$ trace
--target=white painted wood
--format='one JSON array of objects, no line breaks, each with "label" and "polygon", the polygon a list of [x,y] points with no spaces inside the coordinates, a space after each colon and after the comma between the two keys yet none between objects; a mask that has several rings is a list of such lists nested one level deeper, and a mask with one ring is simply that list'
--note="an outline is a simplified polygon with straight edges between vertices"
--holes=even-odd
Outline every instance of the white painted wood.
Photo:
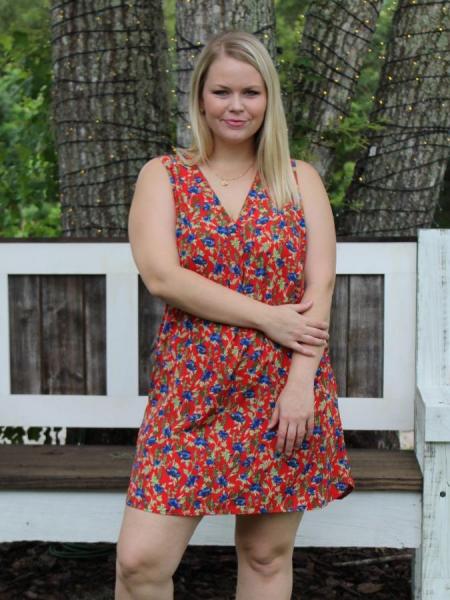
[{"label": "white painted wood", "polygon": [[[0,540],[9,542],[23,540],[87,542],[117,542],[125,503],[125,494],[117,492],[96,492],[7,491],[0,493]],[[411,492],[355,492],[345,498],[331,502],[325,507],[305,512],[296,536],[296,546],[313,546],[408,547],[417,547],[420,542],[420,521],[421,503],[420,494]],[[205,515],[196,529],[190,543],[194,545],[234,545],[234,527],[235,515]]]},{"label": "white painted wood", "polygon": [[415,397],[415,419],[414,442],[414,448],[417,460],[423,475],[424,465],[424,456],[425,434],[426,421],[425,420],[425,407],[421,397],[421,392],[419,387],[417,385]]},{"label": "white painted wood", "polygon": [[[386,418],[391,424],[387,429],[402,430],[413,429],[414,422],[415,363],[416,329],[416,280],[413,265],[408,265],[408,272],[394,272],[386,273],[384,279],[384,324],[383,373],[383,398],[388,405],[387,409]],[[366,427],[370,429],[378,429],[378,425]],[[372,421],[373,413],[368,420]]]},{"label": "white painted wood", "polygon": [[[1,259],[0,261],[0,398],[2,399],[8,396],[11,390],[10,371],[10,347],[9,324],[9,309],[8,286],[8,276],[6,272],[1,272]],[[1,411],[1,403],[0,408]]]},{"label": "white painted wood", "polygon": [[418,249],[417,296],[418,309],[417,318],[417,334],[418,338],[417,359],[417,383],[423,387],[450,386],[450,229],[444,230],[434,229],[428,230],[418,229]]},{"label": "white painted wood", "polygon": [[417,311],[417,334],[415,416],[415,445],[416,453],[423,475],[423,488],[421,546],[415,552],[413,575],[414,600],[430,599],[443,600],[450,598],[450,301],[450,230],[426,230],[418,229]]},{"label": "white painted wood", "polygon": [[[125,242],[97,243],[25,243],[15,242],[10,244],[4,243],[0,245],[0,273],[23,274],[83,274],[137,272],[129,244]],[[352,243],[337,243],[337,274],[382,274],[409,273],[414,266],[417,246],[416,242],[374,242]],[[446,230],[418,230],[426,233]]]},{"label": "white painted wood", "polygon": [[[132,273],[108,273],[106,279],[106,332],[107,366],[107,393],[113,397],[122,396],[129,399],[136,396],[138,392],[138,368],[139,364],[138,331],[138,278],[136,274]],[[128,402],[126,401],[122,404],[123,412],[127,412]]]},{"label": "white painted wood", "polygon": [[336,274],[381,274],[410,273],[412,265],[415,273],[416,242],[368,242],[358,243],[344,242],[342,243],[337,243],[336,270]]},{"label": "white painted wood", "polygon": [[[0,313],[3,317],[3,331],[8,314],[6,281],[7,273],[106,274],[107,280],[107,395],[103,397],[95,396],[80,396],[9,395],[9,341],[0,334],[0,366],[4,368],[0,372],[0,424],[14,426],[22,424],[19,419],[26,418],[26,424],[38,426],[103,427],[136,427],[140,425],[146,398],[137,396],[138,384],[138,278],[129,243],[112,243],[70,243],[58,244],[58,253],[53,243],[28,243],[0,244],[0,301]],[[352,243],[337,243],[337,274],[385,274],[384,389],[382,398],[339,398],[343,426],[348,429],[411,430],[414,425],[414,382],[416,244],[412,242],[374,243],[359,243],[357,253]]]},{"label": "white painted wood", "polygon": [[[99,427],[130,428],[140,426],[148,396],[138,396],[125,392],[121,394],[100,396],[96,395],[35,395],[17,394],[0,396],[0,424],[11,426]],[[339,398],[339,406],[344,429],[408,430],[409,418],[405,415],[393,421],[393,412],[387,399],[355,398]]]},{"label": "white painted wood", "polygon": [[450,444],[437,442],[425,443],[424,452],[424,479],[423,502],[422,529],[421,534],[422,542],[421,551],[415,554],[414,577],[417,586],[420,578],[421,595],[417,598],[440,600],[447,600],[450,596]]},{"label": "white painted wood", "polygon": [[81,427],[130,428],[139,427],[144,413],[147,400],[147,396],[140,396],[124,394],[115,396],[51,395],[15,395],[0,397],[0,424],[11,426],[30,426]]},{"label": "white painted wood", "polygon": [[92,274],[119,273],[137,273],[137,269],[132,256],[130,245],[126,242],[72,243],[68,242],[60,243],[4,243],[0,244],[0,273],[19,274]]},{"label": "white painted wood", "polygon": [[423,421],[423,431],[424,441],[433,442],[450,442],[450,386],[425,386],[417,385],[417,396],[416,401],[420,411],[420,417]]}]

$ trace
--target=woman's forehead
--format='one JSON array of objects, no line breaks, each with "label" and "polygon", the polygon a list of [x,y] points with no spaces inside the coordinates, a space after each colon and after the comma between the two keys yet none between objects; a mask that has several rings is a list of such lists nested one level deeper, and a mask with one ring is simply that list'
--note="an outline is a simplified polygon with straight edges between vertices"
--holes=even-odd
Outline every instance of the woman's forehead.
[{"label": "woman's forehead", "polygon": [[230,87],[237,84],[248,87],[252,85],[261,85],[263,82],[260,73],[250,64],[227,56],[223,56],[215,60],[210,66],[208,70],[207,79],[208,83]]}]

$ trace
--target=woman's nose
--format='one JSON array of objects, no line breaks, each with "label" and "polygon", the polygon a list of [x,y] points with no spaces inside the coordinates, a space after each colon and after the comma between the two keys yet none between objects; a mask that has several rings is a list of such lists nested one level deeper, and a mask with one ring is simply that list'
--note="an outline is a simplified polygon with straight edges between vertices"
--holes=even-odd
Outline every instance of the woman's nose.
[{"label": "woman's nose", "polygon": [[240,97],[239,94],[236,94],[231,96],[230,105],[234,110],[237,110],[242,108],[242,102]]}]

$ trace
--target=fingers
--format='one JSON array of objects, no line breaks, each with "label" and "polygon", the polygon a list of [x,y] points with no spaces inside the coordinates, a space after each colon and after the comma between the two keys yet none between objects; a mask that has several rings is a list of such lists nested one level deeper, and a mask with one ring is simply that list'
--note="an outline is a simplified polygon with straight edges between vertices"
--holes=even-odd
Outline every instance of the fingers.
[{"label": "fingers", "polygon": [[310,307],[313,302],[311,299],[300,302],[301,303],[295,304],[294,303],[294,307],[297,307],[298,311],[299,309],[301,313],[302,310],[305,310]]},{"label": "fingers", "polygon": [[312,345],[321,346],[325,345],[328,343],[327,339],[318,339],[318,338],[308,334],[305,334],[303,337],[302,342],[307,343]]},{"label": "fingers", "polygon": [[277,403],[272,414],[271,418],[269,422],[269,429],[271,428],[277,423],[278,419],[279,408],[279,404]]},{"label": "fingers", "polygon": [[279,452],[283,452],[284,445],[286,437],[288,426],[288,422],[284,420],[283,419],[280,423],[278,430],[278,434],[277,438],[276,449]]},{"label": "fingers", "polygon": [[310,437],[313,433],[314,425],[314,417],[312,417],[298,425],[295,423],[282,420],[280,422],[277,438],[276,449],[279,452],[285,452],[286,455],[290,455],[294,449],[301,449],[305,437]]},{"label": "fingers", "polygon": [[307,430],[306,434],[308,438],[309,437],[313,435],[314,427],[314,415],[310,417],[307,422]]},{"label": "fingers", "polygon": [[313,328],[312,332],[309,334],[322,339],[328,340],[330,336],[328,330],[325,329],[323,330],[319,328]]},{"label": "fingers", "polygon": [[312,350],[310,350],[305,347],[301,344],[297,342],[293,342],[291,348],[297,352],[307,356],[315,356],[315,352]]}]

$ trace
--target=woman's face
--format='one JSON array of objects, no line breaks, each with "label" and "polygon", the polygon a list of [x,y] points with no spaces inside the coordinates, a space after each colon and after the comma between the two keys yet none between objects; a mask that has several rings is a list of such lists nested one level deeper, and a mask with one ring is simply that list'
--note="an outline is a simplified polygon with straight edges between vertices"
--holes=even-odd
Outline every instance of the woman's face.
[{"label": "woman's face", "polygon": [[[255,135],[263,123],[267,102],[267,96],[263,79],[257,70],[247,63],[240,61],[228,56],[222,56],[210,65],[203,90],[200,106],[205,109],[204,117],[213,134],[230,143],[239,143]],[[233,124],[232,120],[241,122]]]}]

